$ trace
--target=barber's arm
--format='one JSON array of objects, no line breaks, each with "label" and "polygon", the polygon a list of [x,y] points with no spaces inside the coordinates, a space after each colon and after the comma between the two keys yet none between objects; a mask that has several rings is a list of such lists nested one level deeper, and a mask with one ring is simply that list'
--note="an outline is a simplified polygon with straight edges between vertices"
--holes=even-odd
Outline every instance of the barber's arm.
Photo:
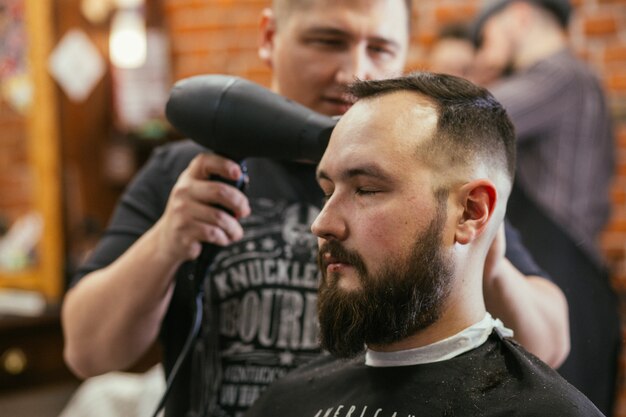
[{"label": "barber's arm", "polygon": [[[542,271],[534,266],[534,261],[523,247],[514,229],[507,226],[506,239],[503,225],[493,243],[486,261],[483,287],[487,310],[495,317],[500,318],[506,326],[514,331],[514,338],[529,351],[554,368],[558,367],[567,357],[570,347],[568,309],[564,293],[553,283],[540,275]],[[522,266],[518,269],[510,259]],[[505,247],[507,247],[507,257],[505,257]],[[525,275],[520,269],[528,271]],[[535,276],[533,270],[538,271]]]},{"label": "barber's arm", "polygon": [[[153,222],[148,215],[131,223],[118,213],[113,222],[116,238],[104,238],[96,252],[112,252],[112,263],[87,273],[67,294],[62,307],[62,319],[65,341],[65,359],[68,365],[78,376],[86,377],[129,367],[146,352],[155,341],[172,295],[176,271],[184,262],[199,256],[202,240],[223,246],[243,237],[243,231],[236,218],[249,214],[248,202],[244,194],[231,185],[206,180],[212,173],[231,179],[237,179],[242,172],[236,163],[213,154],[202,154],[193,159],[174,184],[162,214]],[[145,201],[156,202],[152,190],[168,186],[153,179],[149,186],[143,185],[129,201],[132,209],[124,212],[129,215],[142,203],[149,206]],[[214,203],[231,210],[235,217],[215,208]],[[118,258],[116,251],[123,251]]]}]

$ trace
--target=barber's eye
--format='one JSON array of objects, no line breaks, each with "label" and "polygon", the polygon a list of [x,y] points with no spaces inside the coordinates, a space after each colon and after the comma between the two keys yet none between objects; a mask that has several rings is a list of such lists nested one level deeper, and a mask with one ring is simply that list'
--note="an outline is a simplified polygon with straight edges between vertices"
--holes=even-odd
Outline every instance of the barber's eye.
[{"label": "barber's eye", "polygon": [[370,52],[371,53],[380,56],[389,57],[393,57],[396,55],[394,50],[391,47],[383,45],[370,45],[368,48]]}]

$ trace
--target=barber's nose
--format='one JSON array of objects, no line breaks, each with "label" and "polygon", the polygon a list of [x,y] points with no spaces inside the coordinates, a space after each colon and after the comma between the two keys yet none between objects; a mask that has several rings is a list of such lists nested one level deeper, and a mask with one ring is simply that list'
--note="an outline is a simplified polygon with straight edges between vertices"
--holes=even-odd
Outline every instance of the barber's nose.
[{"label": "barber's nose", "polygon": [[339,211],[329,200],[312,224],[311,229],[312,233],[318,237],[327,240],[338,240],[342,241],[346,239],[348,232],[347,226]]},{"label": "barber's nose", "polygon": [[363,45],[357,45],[346,52],[346,56],[337,72],[337,82],[341,84],[348,84],[353,82],[357,79],[364,80],[373,79],[373,64],[369,55],[368,54],[367,46]]}]

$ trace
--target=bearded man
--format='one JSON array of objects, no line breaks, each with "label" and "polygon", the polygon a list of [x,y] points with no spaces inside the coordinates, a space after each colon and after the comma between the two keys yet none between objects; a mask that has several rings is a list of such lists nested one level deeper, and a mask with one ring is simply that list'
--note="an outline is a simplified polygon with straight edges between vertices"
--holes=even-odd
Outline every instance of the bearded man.
[{"label": "bearded man", "polygon": [[603,415],[591,402],[555,372],[511,339],[509,331],[486,311],[482,283],[484,263],[491,244],[503,220],[515,170],[515,131],[503,107],[484,89],[455,76],[421,73],[389,80],[357,82],[351,89],[357,103],[340,119],[316,173],[327,202],[311,227],[319,246],[318,260],[322,274],[318,303],[322,346],[336,357],[325,356],[291,373],[270,387],[246,416],[316,416],[486,416],[519,415],[599,416]]}]

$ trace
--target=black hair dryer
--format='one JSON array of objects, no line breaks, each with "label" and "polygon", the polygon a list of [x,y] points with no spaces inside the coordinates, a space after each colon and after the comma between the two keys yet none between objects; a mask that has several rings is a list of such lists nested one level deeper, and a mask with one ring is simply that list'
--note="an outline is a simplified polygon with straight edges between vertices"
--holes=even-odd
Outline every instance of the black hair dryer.
[{"label": "black hair dryer", "polygon": [[264,157],[282,160],[300,160],[314,162],[319,162],[328,143],[329,137],[338,119],[322,115],[250,81],[238,77],[222,75],[200,75],[181,80],[173,86],[166,108],[166,115],[171,124],[180,132],[205,147],[236,160],[240,160],[247,157]]},{"label": "black hair dryer", "polygon": [[[166,118],[178,131],[204,147],[239,162],[248,157],[263,157],[281,160],[319,162],[325,150],[334,127],[338,119],[322,115],[270,91],[262,86],[238,77],[222,75],[202,75],[184,79],[176,83],[172,89],[166,107]],[[201,291],[206,271],[220,247],[205,243],[194,269],[194,285],[197,291]],[[243,178],[232,185],[242,188],[245,182]]]}]

